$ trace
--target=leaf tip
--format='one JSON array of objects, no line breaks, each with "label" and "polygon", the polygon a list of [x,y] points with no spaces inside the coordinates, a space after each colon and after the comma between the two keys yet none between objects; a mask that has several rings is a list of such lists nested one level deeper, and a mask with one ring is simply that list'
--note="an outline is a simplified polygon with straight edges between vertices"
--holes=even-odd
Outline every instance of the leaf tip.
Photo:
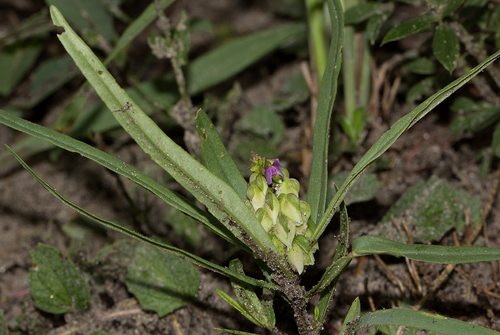
[{"label": "leaf tip", "polygon": [[56,6],[52,5],[50,7],[50,14],[52,21],[55,26],[62,27],[64,26],[65,20],[62,14],[58,9]]}]

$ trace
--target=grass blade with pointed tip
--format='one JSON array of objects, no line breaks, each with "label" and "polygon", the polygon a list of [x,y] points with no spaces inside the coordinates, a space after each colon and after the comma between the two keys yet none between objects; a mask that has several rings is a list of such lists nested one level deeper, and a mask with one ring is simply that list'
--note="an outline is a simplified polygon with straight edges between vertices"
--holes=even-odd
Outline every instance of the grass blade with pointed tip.
[{"label": "grass blade with pointed tip", "polygon": [[220,47],[208,53],[187,65],[185,73],[188,93],[194,95],[231,77],[249,66],[290,39],[299,37],[307,32],[303,23],[292,23],[278,26],[243,37],[239,38]]},{"label": "grass blade with pointed tip", "polygon": [[337,81],[341,65],[341,50],[343,43],[343,33],[344,29],[343,14],[343,9],[339,0],[326,0],[330,12],[332,36],[325,72],[321,83],[318,100],[317,116],[314,127],[313,148],[313,159],[307,200],[311,208],[311,219],[316,223],[325,209],[327,193],[328,163],[327,159],[328,155],[329,137],[332,110],[337,91]]},{"label": "grass blade with pointed tip", "polygon": [[463,246],[447,246],[435,245],[407,244],[393,241],[380,236],[371,235],[367,235],[356,238],[353,242],[352,253],[354,257],[377,254],[385,254],[397,257],[404,257],[413,260],[439,264],[450,264],[467,263],[500,260],[500,249],[498,248]]},{"label": "grass blade with pointed tip", "polygon": [[243,201],[247,200],[246,192],[247,184],[245,180],[242,176],[236,165],[223,144],[215,127],[210,119],[202,109],[199,109],[195,120],[196,126],[200,139],[202,154],[208,169],[214,174],[232,187]]},{"label": "grass blade with pointed tip", "polygon": [[356,165],[350,173],[348,177],[330,202],[326,211],[316,225],[316,229],[312,237],[313,243],[318,239],[326,228],[341,201],[343,200],[347,192],[371,163],[381,156],[401,135],[439,104],[447,98],[493,62],[500,57],[500,50],[499,50],[469,72],[461,77],[457,79],[419,105],[416,109],[406,115],[393,124],[366,153]]},{"label": "grass blade with pointed tip", "polygon": [[125,177],[148,190],[170,205],[204,224],[214,232],[219,235],[237,245],[245,250],[249,251],[248,247],[239,240],[212,216],[201,210],[193,203],[150,178],[142,172],[120,160],[116,157],[108,154],[83,142],[45,127],[35,124],[0,110],[0,122],[12,128],[40,139],[43,139],[59,147],[71,152],[75,152],[98,163],[112,171]]},{"label": "grass blade with pointed tip", "polygon": [[458,320],[438,315],[417,311],[398,309],[387,309],[365,314],[360,317],[356,330],[372,326],[391,325],[403,326],[428,330],[442,334],[457,335],[498,335],[499,332],[476,325],[471,324]]},{"label": "grass blade with pointed tip", "polygon": [[18,155],[7,146],[5,147],[12,153],[22,166],[49,192],[64,203],[79,213],[109,228],[120,232],[128,236],[158,248],[176,256],[189,261],[196,265],[251,285],[273,289],[277,289],[277,286],[271,283],[249,277],[213,263],[206,260],[181,249],[166,245],[123,227],[111,221],[106,220],[95,215],[78,206],[67,199],[58,192],[33,171]]},{"label": "grass blade with pointed tip", "polygon": [[[253,245],[253,250],[262,258],[269,257],[277,259],[277,254],[276,249],[269,236],[262,227],[256,218],[231,187],[215,176],[207,169],[173,141],[139,108],[119,85],[91,50],[71,28],[57,9],[51,6],[51,16],[55,24],[64,28],[65,32],[57,36],[62,44],[90,83],[121,125],[134,139],[139,145],[154,161],[168,172],[172,177],[197,198],[220,221],[238,238],[248,245]],[[284,264],[281,265],[285,273],[289,273]],[[276,260],[277,265],[282,263]]]}]

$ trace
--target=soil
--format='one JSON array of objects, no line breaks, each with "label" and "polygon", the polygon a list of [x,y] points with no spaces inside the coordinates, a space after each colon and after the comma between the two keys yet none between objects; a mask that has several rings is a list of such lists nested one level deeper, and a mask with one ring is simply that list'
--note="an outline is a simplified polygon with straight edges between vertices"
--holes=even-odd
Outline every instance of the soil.
[{"label": "soil", "polygon": [[[92,298],[89,310],[56,315],[45,313],[36,308],[29,293],[27,278],[31,263],[29,252],[39,243],[55,246],[81,267],[102,248],[125,236],[110,230],[84,243],[76,244],[63,231],[64,224],[77,218],[77,213],[49,194],[19,165],[11,164],[0,171],[0,307],[3,311],[7,325],[21,334],[89,334],[93,331],[103,331],[113,334],[224,334],[215,328],[232,329],[260,334],[267,333],[239,314],[216,293],[216,287],[230,293],[231,288],[226,278],[202,269],[199,291],[193,302],[162,318],[142,309],[118,277],[106,279],[104,292],[97,292],[96,286],[91,285]],[[478,196],[486,205],[495,179],[495,170],[481,178],[478,154],[491,143],[492,129],[455,138],[449,133],[449,124],[453,117],[446,102],[405,133],[381,159],[391,162],[388,167],[374,171],[382,186],[375,199],[348,207],[351,220],[351,239],[374,232],[377,223],[393,203],[410,187],[435,175]],[[250,274],[257,276],[257,270],[249,256],[237,252],[223,240],[200,228],[203,243],[194,248],[182,241],[164,221],[165,206],[161,201],[135,188],[126,180],[118,179],[104,168],[75,154],[64,152],[59,155],[40,154],[28,159],[28,163],[39,175],[73,202],[97,215],[120,223],[132,224],[130,206],[120,184],[129,192],[136,194],[140,207],[147,210],[138,228],[145,234],[161,236],[173,244],[224,266],[235,256],[241,258]],[[410,267],[403,259],[363,257],[354,260],[340,279],[323,334],[337,334],[352,301],[360,296],[363,311],[415,305],[430,289],[445,265],[417,264],[421,288],[417,288],[411,278]],[[498,262],[459,265],[422,309],[499,330],[500,300]],[[244,94],[234,108],[235,120],[261,104],[270,103],[281,87],[283,79],[293,72],[300,71],[301,60],[279,52],[275,52],[231,80],[210,90],[215,96],[222,97],[235,81],[239,81]],[[205,2],[179,1],[167,14],[174,16],[183,8],[189,15],[206,18],[214,24],[227,24],[235,35],[243,35],[285,22],[285,18],[272,14],[269,2],[218,0]],[[331,166],[332,172],[349,170],[392,123],[412,109],[404,104],[404,95],[398,96],[388,114],[373,116],[367,124],[363,144],[353,153],[346,153],[335,158]],[[308,179],[301,174],[303,137],[310,107],[308,102],[295,107],[288,118],[295,119],[287,129],[280,150],[294,177],[303,181]],[[303,282],[309,288],[331,262],[338,232],[338,216],[334,218],[321,239],[316,266],[306,270]],[[122,135],[117,141],[107,142],[107,150],[115,153],[124,161],[161,178],[161,174],[147,156],[132,142]],[[70,85],[43,103],[42,116],[34,117],[46,125],[56,118],[76,85]],[[475,245],[500,247],[499,200],[495,197],[487,221],[487,242],[482,234]],[[25,18],[43,6],[43,2],[35,0],[33,4],[11,0],[6,2],[13,21]],[[192,52],[193,58],[209,49],[217,40],[213,33],[197,32],[192,36]],[[278,325],[293,335],[295,327],[282,320],[292,320],[292,312],[277,300]],[[0,124],[0,142],[12,145],[25,137]],[[454,238],[462,241],[467,237],[450,232],[440,243],[452,245]],[[381,50],[376,56],[398,52],[394,50]],[[57,40],[50,40],[50,48],[58,50]],[[395,12],[406,20],[407,11]],[[394,71],[387,74],[389,83],[393,80]],[[195,104],[201,103],[203,97],[195,97]],[[145,36],[139,36],[139,45],[145,41]],[[182,191],[177,185],[170,183],[173,189]],[[335,110],[340,112],[343,105],[339,103]]]}]

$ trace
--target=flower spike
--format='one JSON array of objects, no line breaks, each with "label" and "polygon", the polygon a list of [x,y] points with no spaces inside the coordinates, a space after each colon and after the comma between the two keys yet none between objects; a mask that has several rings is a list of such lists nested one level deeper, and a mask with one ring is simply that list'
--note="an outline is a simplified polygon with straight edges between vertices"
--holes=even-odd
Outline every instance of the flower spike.
[{"label": "flower spike", "polygon": [[299,199],[300,184],[296,179],[290,178],[288,170],[282,167],[279,159],[267,159],[252,152],[250,170],[254,173],[250,176],[247,191],[247,203],[265,230],[269,234],[279,253],[298,274],[302,274],[305,266],[314,264],[314,253],[318,247],[317,243],[311,245],[311,239],[314,224],[309,221],[311,212],[310,206],[304,201]]}]

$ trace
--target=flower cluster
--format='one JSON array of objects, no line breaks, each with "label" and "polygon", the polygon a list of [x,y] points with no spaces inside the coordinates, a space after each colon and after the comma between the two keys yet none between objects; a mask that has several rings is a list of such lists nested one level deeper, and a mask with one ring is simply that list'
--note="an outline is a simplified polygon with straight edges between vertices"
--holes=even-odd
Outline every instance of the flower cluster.
[{"label": "flower cluster", "polygon": [[273,242],[281,254],[286,256],[288,262],[300,275],[303,271],[305,265],[315,264],[313,254],[318,248],[317,242],[312,248],[310,241],[313,230],[313,223],[309,221],[311,209],[308,203],[298,199],[300,187],[298,180],[289,177],[288,169],[283,168],[278,159],[265,159],[252,152],[250,169],[253,173],[250,177],[247,190],[247,204],[263,227],[270,235]]}]

